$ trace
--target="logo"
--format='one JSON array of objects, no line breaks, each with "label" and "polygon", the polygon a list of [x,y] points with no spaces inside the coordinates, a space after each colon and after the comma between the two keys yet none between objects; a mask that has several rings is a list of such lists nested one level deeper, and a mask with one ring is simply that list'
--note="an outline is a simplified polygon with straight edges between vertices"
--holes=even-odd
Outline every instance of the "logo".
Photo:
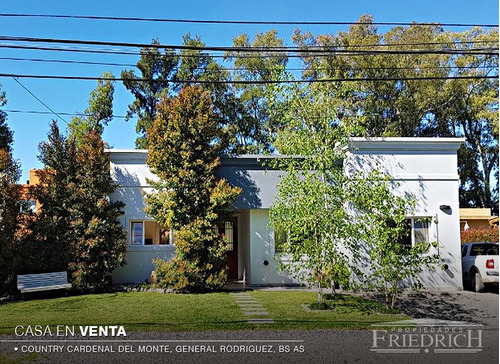
[{"label": "logo", "polygon": [[467,322],[426,319],[415,319],[417,320],[401,321],[373,325],[381,328],[372,330],[372,345],[370,350],[377,353],[392,354],[410,353],[413,354],[432,354],[455,353],[459,354],[468,353],[476,353],[482,351],[482,334],[481,325]]}]

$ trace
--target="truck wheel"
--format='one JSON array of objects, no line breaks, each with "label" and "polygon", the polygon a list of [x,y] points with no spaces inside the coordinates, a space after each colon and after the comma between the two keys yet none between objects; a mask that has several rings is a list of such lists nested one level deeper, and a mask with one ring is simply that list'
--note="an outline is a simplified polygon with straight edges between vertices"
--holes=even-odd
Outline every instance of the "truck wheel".
[{"label": "truck wheel", "polygon": [[484,285],[482,279],[482,278],[479,272],[475,272],[473,276],[472,277],[471,285],[474,292],[480,292],[484,291]]}]

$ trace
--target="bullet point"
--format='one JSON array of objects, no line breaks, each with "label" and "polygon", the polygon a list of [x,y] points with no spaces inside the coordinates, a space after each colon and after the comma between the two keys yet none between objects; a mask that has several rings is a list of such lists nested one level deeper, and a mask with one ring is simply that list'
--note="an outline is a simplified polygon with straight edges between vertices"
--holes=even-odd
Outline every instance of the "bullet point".
[{"label": "bullet point", "polygon": [[15,347],[14,350],[17,351],[18,351],[18,347]]}]

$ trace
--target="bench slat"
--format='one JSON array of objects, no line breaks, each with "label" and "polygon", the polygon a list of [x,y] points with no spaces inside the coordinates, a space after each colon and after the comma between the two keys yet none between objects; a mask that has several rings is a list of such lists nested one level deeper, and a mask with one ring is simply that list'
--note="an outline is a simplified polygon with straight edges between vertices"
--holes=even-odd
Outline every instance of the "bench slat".
[{"label": "bench slat", "polygon": [[44,291],[48,290],[68,288],[72,285],[68,283],[67,276],[67,272],[63,271],[64,272],[56,272],[36,274],[18,275],[17,280],[17,286],[21,293],[26,292]]}]

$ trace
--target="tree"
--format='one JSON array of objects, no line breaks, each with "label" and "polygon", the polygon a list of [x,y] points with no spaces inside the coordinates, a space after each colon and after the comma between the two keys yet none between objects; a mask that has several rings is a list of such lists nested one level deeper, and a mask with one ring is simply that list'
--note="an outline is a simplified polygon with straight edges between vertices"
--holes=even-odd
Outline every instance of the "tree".
[{"label": "tree", "polygon": [[[21,208],[21,188],[17,183],[20,176],[20,169],[19,165],[12,157],[11,145],[13,140],[12,133],[6,122],[6,115],[3,110],[0,110],[0,294],[12,290],[15,286],[15,276],[14,255],[17,238],[16,233],[19,227],[19,215]],[[0,91],[0,107],[4,106],[6,102],[5,93]]]},{"label": "tree", "polygon": [[322,287],[338,284],[347,285],[350,272],[354,267],[349,257],[350,251],[357,255],[355,235],[350,222],[351,218],[345,207],[345,187],[346,179],[343,172],[342,161],[345,156],[345,147],[349,133],[348,126],[338,123],[335,117],[335,109],[325,89],[318,85],[309,87],[289,86],[287,90],[283,90],[283,86],[274,86],[277,91],[276,97],[269,96],[270,108],[284,121],[284,128],[279,131],[276,142],[277,149],[285,155],[296,156],[278,159],[278,167],[286,171],[278,186],[278,194],[270,210],[270,224],[277,231],[285,231],[287,238],[283,246],[283,253],[288,259],[281,266],[301,279],[314,283],[319,287],[318,301],[322,301]]},{"label": "tree", "polygon": [[75,138],[77,145],[82,145],[85,136],[93,131],[102,134],[104,125],[106,127],[113,117],[113,111],[114,77],[110,72],[104,72],[102,76],[103,80],[98,80],[96,89],[91,92],[88,103],[88,108],[84,111],[82,115],[72,118],[71,122],[68,124],[69,138]]},{"label": "tree", "polygon": [[183,38],[183,45],[189,47],[193,47],[193,49],[184,49],[179,53],[180,65],[177,74],[177,80],[184,80],[183,85],[193,85],[199,81],[203,82],[203,88],[210,93],[214,112],[220,120],[221,126],[221,144],[226,154],[236,154],[250,152],[252,147],[248,147],[249,141],[258,139],[254,129],[249,129],[246,124],[244,105],[237,96],[233,86],[228,82],[231,74],[215,61],[214,57],[200,50],[206,45],[199,36],[192,38],[190,34],[186,34]]},{"label": "tree", "polygon": [[[431,25],[413,24],[407,27],[394,27],[384,34],[379,34],[371,16],[363,15],[358,22],[350,27],[348,32],[340,32],[335,35],[313,35],[309,32],[296,31],[292,40],[304,51],[319,47],[327,55],[304,52],[302,59],[306,69],[302,76],[306,79],[347,78],[360,82],[335,82],[330,84],[331,95],[338,106],[337,117],[344,122],[359,122],[359,128],[353,134],[359,136],[392,136],[465,137],[466,143],[459,151],[458,157],[460,177],[460,206],[465,207],[491,207],[497,212],[498,200],[498,87],[498,78],[488,79],[445,79],[449,76],[461,77],[489,75],[498,75],[498,55],[495,50],[498,37],[498,29],[485,31],[479,28],[459,33],[445,32],[439,24]],[[367,54],[356,54],[367,49],[385,53]],[[435,78],[428,80],[411,80],[423,77]]]},{"label": "tree", "polygon": [[208,291],[222,288],[226,282],[225,261],[226,248],[223,235],[214,229],[227,218],[227,209],[240,192],[240,188],[233,188],[223,179],[218,179],[215,175],[215,170],[220,164],[219,155],[222,149],[220,120],[213,112],[211,98],[198,86],[188,86],[180,91],[179,95],[173,98],[163,97],[158,109],[158,115],[148,134],[150,149],[148,154],[147,163],[153,173],[159,177],[159,181],[150,181],[153,190],[146,198],[146,213],[156,219],[160,224],[176,230],[176,253],[174,259],[169,262],[156,261],[158,276],[164,284],[171,286],[180,291],[197,292]]},{"label": "tree", "polygon": [[[276,145],[281,153],[292,157],[278,158],[278,166],[287,172],[278,185],[279,192],[270,210],[270,224],[277,232],[285,232],[287,237],[283,246],[283,254],[287,259],[283,260],[282,267],[319,287],[318,301],[322,301],[322,289],[326,284],[339,283],[345,286],[352,284],[383,292],[388,306],[393,306],[403,287],[419,287],[418,274],[426,267],[433,267],[437,261],[436,255],[421,255],[424,250],[429,248],[428,243],[413,247],[407,245],[403,239],[407,233],[406,216],[413,212],[414,196],[397,196],[388,176],[378,170],[376,166],[369,174],[354,173],[348,174],[344,165],[349,138],[360,126],[339,120],[337,106],[331,96],[330,85],[317,83],[304,86],[274,86],[277,94],[269,96],[271,108],[285,122],[285,126],[278,134]],[[366,271],[358,269],[362,264]]]},{"label": "tree", "polygon": [[68,264],[71,260],[71,246],[74,236],[71,226],[73,218],[72,213],[72,207],[78,203],[77,191],[80,182],[77,177],[80,166],[77,160],[77,147],[74,139],[68,140],[60,131],[55,120],[50,124],[50,130],[47,141],[42,141],[39,145],[39,154],[38,158],[45,167],[36,171],[39,183],[30,189],[34,199],[40,203],[41,207],[35,219],[28,224],[24,243],[27,248],[23,260],[28,263],[21,268],[21,273],[36,273],[67,270]]},{"label": "tree", "polygon": [[[383,293],[387,307],[393,309],[396,302],[403,291],[408,288],[419,289],[422,285],[419,279],[419,274],[425,269],[434,269],[441,260],[438,254],[432,250],[438,246],[437,242],[422,241],[412,245],[410,233],[412,221],[407,219],[407,215],[413,215],[416,202],[412,195],[395,195],[394,188],[398,186],[391,181],[389,176],[383,174],[376,170],[372,170],[367,177],[358,172],[352,175],[346,189],[347,200],[353,210],[351,223],[354,228],[356,238],[360,241],[359,249],[363,249],[366,258],[365,264],[370,268],[366,274],[355,273],[355,278],[363,288],[374,291]],[[429,224],[431,221],[419,221],[420,224]]]},{"label": "tree", "polygon": [[100,133],[94,130],[86,134],[77,152],[77,161],[80,167],[76,177],[79,183],[76,193],[77,203],[70,207],[72,218],[70,227],[74,237],[71,243],[71,256],[69,268],[73,278],[72,282],[73,286],[82,291],[101,291],[110,289],[112,284],[112,273],[115,268],[125,263],[126,245],[126,238],[125,233],[118,219],[124,204],[120,202],[111,202],[110,197],[117,187],[110,174],[110,160],[105,151],[105,146]]},{"label": "tree", "polygon": [[[234,79],[243,83],[235,86],[235,93],[241,106],[239,125],[239,151],[243,153],[265,153],[273,150],[273,143],[277,130],[281,125],[281,120],[272,119],[266,97],[266,84],[251,83],[257,81],[269,80],[276,69],[283,69],[289,60],[285,51],[279,53],[266,51],[266,48],[276,48],[285,47],[282,39],[277,37],[277,30],[272,30],[265,33],[257,33],[251,44],[247,34],[243,33],[233,39],[233,47],[241,49],[226,53],[226,59],[234,61],[235,70]],[[261,52],[245,51],[246,47],[259,50]]]},{"label": "tree", "polygon": [[109,197],[117,187],[111,179],[109,171],[109,158],[104,149],[104,144],[99,133],[93,131],[84,135],[79,147],[74,139],[67,138],[60,133],[57,123],[53,121],[47,141],[39,144],[40,159],[44,165],[43,169],[38,171],[39,184],[33,188],[32,194],[41,204],[40,211],[28,227],[29,234],[26,238],[26,243],[32,247],[26,260],[33,263],[24,269],[43,271],[68,270],[73,287],[81,291],[102,291],[110,288],[112,271],[119,265],[124,263],[126,240],[123,230],[117,219],[124,204],[118,202],[110,202]]},{"label": "tree", "polygon": [[[141,57],[137,64],[137,67],[141,73],[141,77],[136,76],[133,70],[123,70],[121,74],[122,78],[127,79],[123,83],[126,88],[134,95],[135,99],[129,106],[127,114],[127,121],[134,115],[138,116],[136,130],[139,135],[136,140],[136,148],[147,148],[147,130],[151,126],[156,115],[158,102],[163,93],[168,93],[174,91],[175,85],[172,81],[176,74],[176,68],[178,64],[178,57],[173,50],[166,50],[162,54],[159,48],[160,43],[157,39],[153,39],[151,47],[146,47],[141,49]],[[148,81],[142,81],[143,78]]]},{"label": "tree", "polygon": [[[6,113],[0,109],[0,149],[9,150],[10,151],[11,145],[13,141],[13,137],[12,132],[9,128],[6,122]],[[5,92],[1,91],[0,87],[0,107],[4,107],[7,102],[5,95]],[[1,83],[0,86],[1,88]]]},{"label": "tree", "polygon": [[[498,214],[498,77],[491,79],[450,79],[440,91],[437,104],[433,110],[434,118],[421,131],[419,135],[431,135],[465,137],[465,144],[459,149],[458,158],[460,181],[460,206],[490,208]],[[456,69],[452,74],[459,77],[489,75],[498,76],[498,55],[494,45],[498,40],[498,30],[484,31],[477,28],[461,33],[446,33],[446,39],[455,42],[454,48],[459,51],[474,52],[486,51],[490,50],[492,54],[461,54],[452,56],[450,63]]]}]

